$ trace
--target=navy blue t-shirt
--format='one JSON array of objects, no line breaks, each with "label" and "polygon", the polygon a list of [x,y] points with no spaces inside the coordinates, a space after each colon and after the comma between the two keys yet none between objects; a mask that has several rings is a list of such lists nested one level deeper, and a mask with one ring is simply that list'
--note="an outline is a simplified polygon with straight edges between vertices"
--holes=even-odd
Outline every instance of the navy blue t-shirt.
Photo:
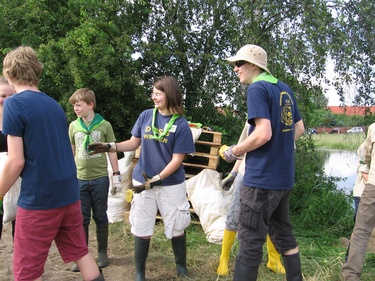
[{"label": "navy blue t-shirt", "polygon": [[274,84],[264,81],[257,81],[250,85],[247,90],[248,121],[250,125],[249,134],[253,133],[255,124],[254,119],[259,118],[264,118],[270,120],[272,129],[272,139],[257,149],[246,154],[246,168],[244,180],[244,185],[247,186],[272,190],[280,190],[291,189],[294,183],[295,175],[294,144],[294,124],[302,119],[293,93],[289,86],[280,81]]},{"label": "navy blue t-shirt", "polygon": [[[153,132],[151,127],[153,114],[153,109],[149,109],[141,113],[136,122],[132,130],[132,134],[134,137],[141,138],[141,151],[139,159],[133,171],[133,178],[138,181],[143,183],[144,179],[141,172],[145,172],[148,176],[152,177],[158,174],[168,165],[172,158],[173,154],[183,154],[195,152],[195,148],[192,133],[187,121],[183,116],[176,119],[168,134],[161,141],[153,139]],[[182,165],[171,175],[162,180],[162,185],[165,186],[179,184],[185,181],[185,172]],[[168,123],[172,116],[163,116],[157,111],[155,123],[155,127],[162,131],[164,130],[166,124]]]},{"label": "navy blue t-shirt", "polygon": [[37,210],[44,210],[67,206],[79,200],[79,190],[78,181],[76,177],[76,169],[71,146],[68,135],[68,125],[65,113],[59,104],[53,99],[44,93],[27,90],[16,94],[6,99],[4,103],[3,120],[3,133],[9,135],[23,138],[24,150],[25,164],[21,173],[22,181],[18,205],[24,209]]}]

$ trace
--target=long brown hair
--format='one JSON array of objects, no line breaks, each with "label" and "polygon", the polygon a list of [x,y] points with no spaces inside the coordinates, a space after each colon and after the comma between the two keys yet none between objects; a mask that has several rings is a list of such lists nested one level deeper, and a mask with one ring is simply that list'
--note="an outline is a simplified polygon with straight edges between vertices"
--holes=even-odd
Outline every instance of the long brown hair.
[{"label": "long brown hair", "polygon": [[156,79],[152,86],[161,91],[165,93],[167,101],[167,106],[169,110],[171,113],[176,114],[182,115],[184,114],[181,91],[177,81],[174,77],[170,76],[164,76]]}]

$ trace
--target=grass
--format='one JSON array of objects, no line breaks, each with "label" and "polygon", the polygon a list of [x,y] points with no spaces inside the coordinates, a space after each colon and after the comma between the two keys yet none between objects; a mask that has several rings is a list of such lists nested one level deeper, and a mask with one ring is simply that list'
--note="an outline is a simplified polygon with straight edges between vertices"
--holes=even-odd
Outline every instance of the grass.
[{"label": "grass", "polygon": [[[343,241],[348,241],[347,238],[329,236],[323,231],[308,231],[296,230],[296,236],[300,251],[302,270],[304,281],[342,281],[341,271],[347,246]],[[190,278],[187,280],[204,281],[233,280],[234,263],[239,244],[237,240],[232,248],[230,263],[230,276],[217,276],[216,270],[221,252],[221,245],[209,243],[201,225],[192,224],[186,229],[187,237],[187,261]],[[155,233],[151,240],[151,244],[146,267],[146,277],[148,281],[166,280],[180,280],[176,277],[173,253],[170,240],[166,239],[163,233],[163,224],[159,222],[155,227]],[[126,273],[113,280],[134,280],[134,240],[130,232],[130,224],[122,222],[118,222],[110,225],[109,247],[113,249],[110,256],[118,258],[118,267]],[[365,136],[361,134],[320,134],[311,136],[317,147],[321,148],[356,151],[358,147],[363,141]],[[267,269],[267,253],[264,245],[263,262],[259,268],[258,281],[286,281],[285,275],[278,275]],[[375,254],[367,252],[361,278],[362,281],[375,280]],[[106,275],[110,277],[114,270],[109,267],[110,273]],[[319,229],[319,226],[312,226],[312,229]]]},{"label": "grass", "polygon": [[[336,239],[325,237],[320,237],[317,233],[315,237],[306,237],[301,233],[297,233],[296,236],[299,244],[303,276],[305,281],[337,281],[342,280],[340,274],[347,246],[341,245],[339,237]],[[192,225],[186,230],[187,236],[187,244],[188,250],[187,257],[187,261],[190,277],[188,280],[201,281],[216,281],[221,280],[228,281],[233,279],[233,275],[235,256],[239,246],[237,240],[232,248],[230,263],[230,275],[226,276],[217,276],[216,271],[221,251],[221,245],[207,242],[204,231],[200,225]],[[179,280],[175,274],[175,267],[171,243],[163,234],[163,223],[157,223],[154,236],[152,237],[150,249],[146,267],[146,276],[147,280]],[[134,250],[134,243],[129,224],[122,222],[110,224],[110,238],[109,243],[116,243],[116,253],[110,253],[114,256],[126,253],[132,253]],[[266,248],[264,247],[263,263],[259,268],[258,281],[286,281],[285,275],[279,275],[272,272],[266,268],[267,258]],[[375,254],[368,253],[366,259],[361,280],[366,281],[375,280]],[[131,271],[134,271],[134,266],[130,264]],[[130,259],[131,264],[134,261]]]},{"label": "grass", "polygon": [[360,145],[365,139],[365,134],[317,134],[315,135],[311,135],[312,139],[314,140],[315,144],[318,148],[332,149],[343,150],[347,150],[356,151]]}]

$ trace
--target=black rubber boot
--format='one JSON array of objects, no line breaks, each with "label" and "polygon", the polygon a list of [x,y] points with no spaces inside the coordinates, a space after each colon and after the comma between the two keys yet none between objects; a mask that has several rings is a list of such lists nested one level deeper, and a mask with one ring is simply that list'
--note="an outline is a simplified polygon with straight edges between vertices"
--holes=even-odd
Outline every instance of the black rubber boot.
[{"label": "black rubber boot", "polygon": [[145,275],[146,261],[148,254],[150,243],[150,239],[143,239],[136,236],[135,237],[135,255],[134,253],[135,258],[136,274],[135,281],[145,281]]},{"label": "black rubber boot", "polygon": [[98,256],[97,263],[99,268],[103,268],[107,266],[108,266],[109,262],[108,261],[107,249],[108,245],[108,224],[103,224],[105,225],[96,225],[97,241],[98,252]]},{"label": "black rubber boot", "polygon": [[287,281],[302,281],[301,265],[299,253],[295,253],[297,254],[287,255],[283,255],[283,258],[284,266],[286,270],[286,277]]},{"label": "black rubber boot", "polygon": [[101,269],[99,269],[100,273],[100,275],[91,281],[105,281],[105,279]]},{"label": "black rubber boot", "polygon": [[177,270],[177,275],[183,277],[187,277],[188,273],[186,265],[187,248],[186,243],[186,235],[184,232],[184,235],[180,237],[171,239],[172,243],[173,252],[175,257],[175,261]]},{"label": "black rubber boot", "polygon": [[235,264],[233,281],[256,281],[258,273],[258,270],[259,266],[246,266],[240,262],[238,258],[236,258]]},{"label": "black rubber boot", "polygon": [[[83,226],[86,239],[86,245],[88,245],[89,231],[89,225],[85,225],[85,223]],[[80,271],[78,265],[75,263],[74,263],[71,269],[71,271],[75,272],[79,272]]]}]

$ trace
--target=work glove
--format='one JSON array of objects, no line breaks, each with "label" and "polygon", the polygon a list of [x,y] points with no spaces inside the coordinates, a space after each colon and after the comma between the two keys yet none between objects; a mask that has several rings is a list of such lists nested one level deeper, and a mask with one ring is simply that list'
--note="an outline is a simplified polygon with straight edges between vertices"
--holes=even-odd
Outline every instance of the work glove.
[{"label": "work glove", "polygon": [[116,175],[112,176],[112,183],[111,190],[111,194],[113,197],[116,193],[121,191],[122,189],[122,183],[121,185],[122,180],[122,176],[120,175]]},{"label": "work glove", "polygon": [[236,156],[234,155],[232,150],[235,145],[233,145],[229,147],[227,145],[223,145],[220,149],[219,152],[220,156],[226,161],[230,163],[235,161],[238,160],[242,160],[243,158],[243,156]]},{"label": "work glove", "polygon": [[114,142],[108,143],[97,142],[95,143],[91,143],[88,145],[89,155],[92,155],[98,153],[112,152],[116,152],[117,150],[116,144]]},{"label": "work glove", "polygon": [[237,172],[233,172],[233,171],[229,173],[226,178],[223,179],[221,183],[221,187],[225,190],[226,190],[226,191],[230,189],[237,175]]},{"label": "work glove", "polygon": [[[2,211],[3,201],[4,196],[2,193],[0,196],[0,215],[3,215],[3,209]],[[2,223],[1,221],[0,223]]]},{"label": "work glove", "polygon": [[160,176],[158,175],[156,175],[153,177],[152,178],[143,173],[143,177],[145,178],[145,182],[141,185],[133,186],[132,189],[134,192],[135,193],[140,193],[144,190],[148,190],[153,188],[156,185],[161,185],[162,182]]}]

